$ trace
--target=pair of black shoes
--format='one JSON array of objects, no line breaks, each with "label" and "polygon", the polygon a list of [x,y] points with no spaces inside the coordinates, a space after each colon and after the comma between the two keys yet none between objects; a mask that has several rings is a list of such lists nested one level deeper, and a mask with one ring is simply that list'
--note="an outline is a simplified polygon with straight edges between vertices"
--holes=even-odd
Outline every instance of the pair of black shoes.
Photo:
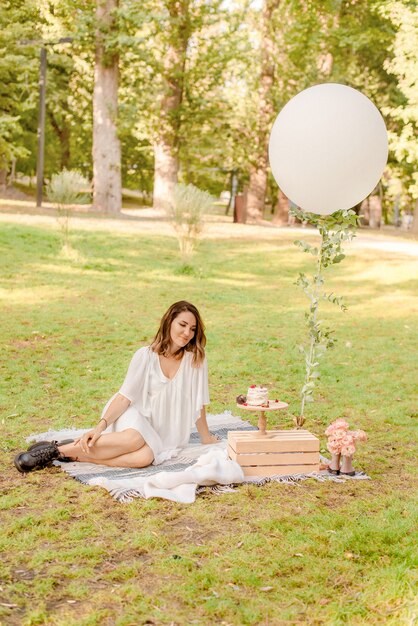
[{"label": "pair of black shoes", "polygon": [[350,472],[343,472],[339,469],[333,469],[328,466],[328,472],[333,475],[351,476],[355,476],[356,473],[355,470],[354,470]]},{"label": "pair of black shoes", "polygon": [[72,442],[75,440],[70,439],[61,442],[53,441],[54,442],[43,441],[32,444],[26,452],[19,453],[14,459],[14,464],[20,473],[26,473],[38,469],[42,469],[51,465],[54,460],[65,461],[71,461],[72,459],[68,457],[64,457],[59,450],[58,446],[64,445]]}]

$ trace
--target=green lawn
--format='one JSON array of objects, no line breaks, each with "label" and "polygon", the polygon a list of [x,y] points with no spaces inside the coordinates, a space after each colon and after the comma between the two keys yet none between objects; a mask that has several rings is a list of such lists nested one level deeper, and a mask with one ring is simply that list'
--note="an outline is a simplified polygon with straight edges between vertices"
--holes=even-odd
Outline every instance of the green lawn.
[{"label": "green lawn", "polygon": [[185,625],[390,624],[413,624],[418,612],[414,599],[416,544],[416,415],[417,293],[418,259],[376,250],[351,250],[346,261],[326,272],[327,288],[347,297],[349,309],[345,314],[326,302],[322,308],[323,318],[336,330],[337,346],[325,355],[315,403],[308,406],[306,427],[319,436],[325,448],[324,427],[336,417],[345,416],[353,427],[368,431],[369,441],[359,446],[355,464],[371,476],[373,480],[341,483],[306,481],[293,486],[270,483],[263,487],[241,486],[232,494],[199,496],[194,505],[179,505],[166,501],[137,499],[125,506],[114,501],[105,490],[83,486],[55,468],[21,477],[10,462],[29,434],[69,426],[86,427],[95,423],[106,400],[120,386],[133,351],[151,340],[164,310],[175,300],[188,299],[198,306],[207,324],[212,414],[235,408],[234,398],[252,383],[267,383],[273,395],[289,402],[289,412],[278,415],[276,424],[292,428],[292,415],[298,412],[304,364],[296,346],[305,340],[304,314],[307,303],[294,282],[299,271],[309,271],[314,260],[295,248],[292,235],[282,230],[276,239],[204,240],[196,254],[194,272],[182,274],[174,238],[76,230],[71,237],[80,258],[72,261],[60,256],[60,237],[56,229],[5,224],[1,224],[1,445],[1,503],[0,624],[71,626]]}]

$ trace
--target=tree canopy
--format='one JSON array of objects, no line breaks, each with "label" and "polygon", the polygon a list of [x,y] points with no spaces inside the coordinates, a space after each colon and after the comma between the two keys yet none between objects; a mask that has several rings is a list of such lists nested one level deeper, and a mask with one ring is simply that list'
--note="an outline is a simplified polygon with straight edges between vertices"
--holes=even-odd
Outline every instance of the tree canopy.
[{"label": "tree canopy", "polygon": [[[122,185],[151,195],[154,182],[155,147],[163,138],[177,159],[174,175],[180,182],[191,183],[216,194],[228,187],[231,170],[239,171],[240,185],[251,184],[251,170],[260,165],[267,171],[266,195],[274,204],[274,186],[270,184],[268,165],[264,164],[265,140],[275,116],[290,97],[310,85],[331,81],[353,86],[372,99],[383,114],[389,131],[390,158],[383,182],[388,199],[400,194],[404,203],[418,197],[418,150],[416,141],[418,120],[418,16],[412,0],[236,0],[232,2],[196,0],[121,0],[112,14],[117,27],[102,33],[106,53],[119,58],[118,133],[121,144]],[[76,168],[92,178],[93,81],[95,58],[95,2],[91,0],[17,0],[4,2],[0,8],[0,171],[3,180],[14,164],[18,172],[33,174],[36,167],[36,143],[38,104],[39,42],[48,43],[46,156],[45,169],[46,178],[63,168]],[[72,36],[71,44],[51,45],[61,37]],[[183,56],[170,64],[169,57],[174,51]]]}]

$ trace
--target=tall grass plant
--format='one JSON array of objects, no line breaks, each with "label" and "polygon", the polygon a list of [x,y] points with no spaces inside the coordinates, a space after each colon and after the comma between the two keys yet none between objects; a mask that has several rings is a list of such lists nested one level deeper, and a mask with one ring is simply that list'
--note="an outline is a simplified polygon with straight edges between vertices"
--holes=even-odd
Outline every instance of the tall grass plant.
[{"label": "tall grass plant", "polygon": [[191,184],[186,185],[182,184],[177,184],[174,189],[172,202],[169,209],[169,216],[172,222],[178,241],[182,263],[187,267],[190,263],[192,256],[195,251],[204,227],[204,217],[210,210],[213,205],[214,199],[211,195],[206,192],[199,189]]},{"label": "tall grass plant", "polygon": [[69,258],[77,258],[76,252],[72,247],[70,243],[70,221],[72,205],[85,204],[89,199],[87,193],[89,186],[89,181],[77,170],[68,170],[64,168],[61,172],[52,175],[46,189],[47,194],[49,201],[55,205],[58,215],[57,219],[61,230],[63,240],[62,251],[63,256]]}]

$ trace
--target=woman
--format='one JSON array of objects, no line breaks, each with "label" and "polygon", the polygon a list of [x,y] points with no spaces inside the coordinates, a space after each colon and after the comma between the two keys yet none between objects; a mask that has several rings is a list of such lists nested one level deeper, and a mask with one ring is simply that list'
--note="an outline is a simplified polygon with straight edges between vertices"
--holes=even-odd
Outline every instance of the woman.
[{"label": "woman", "polygon": [[151,345],[140,349],[134,354],[122,387],[108,402],[96,427],[73,442],[62,444],[43,442],[31,446],[28,451],[17,455],[13,461],[20,472],[27,472],[47,466],[54,460],[87,462],[119,467],[144,467],[153,463],[159,464],[177,454],[180,448],[188,443],[191,430],[196,424],[202,444],[216,443],[219,439],[210,433],[206,420],[205,405],[209,403],[207,364],[204,349],[206,342],[203,323],[196,307],[184,300],[173,304],[162,318],[159,329]]}]

